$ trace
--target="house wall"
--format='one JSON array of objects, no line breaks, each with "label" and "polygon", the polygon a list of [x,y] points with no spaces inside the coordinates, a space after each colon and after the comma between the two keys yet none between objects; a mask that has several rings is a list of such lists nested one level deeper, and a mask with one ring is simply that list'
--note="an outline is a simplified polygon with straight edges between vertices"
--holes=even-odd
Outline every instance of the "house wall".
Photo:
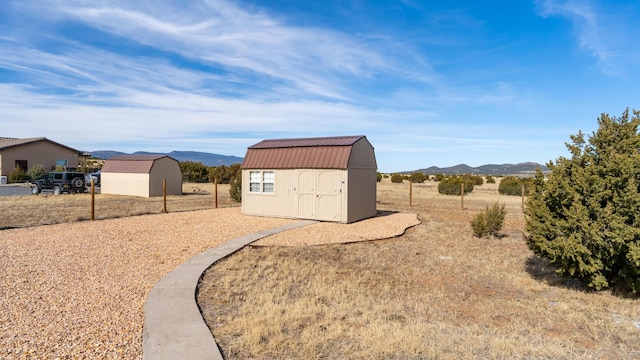
[{"label": "house wall", "polygon": [[166,157],[155,160],[150,172],[149,185],[149,197],[163,196],[163,180],[166,179],[166,187],[167,195],[182,195],[182,174],[179,165],[179,161]]},{"label": "house wall", "polygon": [[100,190],[102,194],[107,194],[126,195],[146,197],[150,196],[149,188],[150,178],[150,174],[132,173],[117,173],[101,172],[101,188]]},{"label": "house wall", "polygon": [[45,141],[37,141],[39,142],[30,143],[4,149],[0,152],[0,175],[7,176],[15,167],[16,160],[27,160],[27,171],[37,164],[42,164],[45,171],[50,171],[54,169],[57,160],[67,160],[67,167],[73,168],[77,168],[79,164],[78,152],[67,149]]}]

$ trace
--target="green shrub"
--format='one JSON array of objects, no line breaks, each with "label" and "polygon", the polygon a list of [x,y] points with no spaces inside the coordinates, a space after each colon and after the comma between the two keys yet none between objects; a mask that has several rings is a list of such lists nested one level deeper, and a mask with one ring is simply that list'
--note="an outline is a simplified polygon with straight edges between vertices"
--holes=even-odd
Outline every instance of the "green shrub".
[{"label": "green shrub", "polygon": [[415,172],[410,175],[409,180],[413,183],[424,183],[425,179],[425,175],[423,173],[419,172]]},{"label": "green shrub", "polygon": [[473,184],[479,186],[483,185],[484,181],[482,176],[467,174],[462,177],[467,181],[473,182]]},{"label": "green shrub", "polygon": [[434,181],[438,182],[443,180],[445,177],[445,175],[443,174],[435,174],[434,177]]},{"label": "green shrub", "polygon": [[495,179],[491,176],[487,176],[486,178],[486,182],[487,184],[491,183],[492,184],[496,183]]},{"label": "green shrub", "polygon": [[35,164],[27,173],[28,177],[29,175],[30,180],[33,180],[41,178],[45,176],[47,172],[45,170],[42,164]]},{"label": "green shrub", "polygon": [[209,171],[207,167],[200,162],[192,161],[184,161],[179,163],[179,165],[185,180],[191,182],[207,182],[208,180]]},{"label": "green shrub", "polygon": [[380,182],[382,180],[383,176],[380,172],[377,172],[376,179],[377,182]]},{"label": "green shrub", "polygon": [[237,202],[241,202],[242,196],[242,175],[241,171],[236,174],[233,179],[229,182],[230,186],[229,190],[230,196],[233,200]]},{"label": "green shrub", "polygon": [[23,169],[19,167],[15,167],[8,175],[7,179],[9,183],[20,183],[25,182],[30,180],[29,176]]},{"label": "green shrub", "polygon": [[458,176],[449,176],[440,181],[438,185],[438,192],[442,194],[449,195],[461,195],[461,184],[464,183],[464,193],[466,194],[472,192],[474,187],[474,182],[472,179]]},{"label": "green shrub", "polygon": [[400,174],[395,173],[397,174],[391,174],[391,182],[394,183],[402,183],[403,181],[403,176]]},{"label": "green shrub", "polygon": [[506,176],[500,182],[498,190],[500,194],[506,195],[521,196],[522,194],[522,186],[525,185],[525,195],[528,195],[531,189],[532,185],[532,178],[519,178],[512,176]]},{"label": "green shrub", "polygon": [[502,228],[506,214],[505,205],[501,205],[496,202],[490,209],[487,205],[485,210],[477,214],[470,222],[474,235],[475,236],[480,238],[486,236],[497,236]]},{"label": "green shrub", "polygon": [[216,166],[209,167],[208,172],[208,178],[210,182],[214,182],[217,180],[218,184],[230,184],[233,178],[240,176],[241,170],[241,164],[233,164],[229,166],[222,165],[215,167]]},{"label": "green shrub", "polygon": [[556,266],[559,274],[578,279],[591,289],[600,290],[613,286],[636,293],[640,292],[640,210],[640,135],[638,131],[640,124],[640,111],[633,111],[634,116],[630,118],[628,108],[619,119],[603,113],[598,119],[599,128],[587,139],[581,131],[571,137],[572,143],[566,144],[572,158],[561,157],[548,164],[550,171],[546,181],[541,171],[537,168],[532,191],[525,208],[527,236],[526,240],[530,249],[540,256],[549,259],[551,265]]}]

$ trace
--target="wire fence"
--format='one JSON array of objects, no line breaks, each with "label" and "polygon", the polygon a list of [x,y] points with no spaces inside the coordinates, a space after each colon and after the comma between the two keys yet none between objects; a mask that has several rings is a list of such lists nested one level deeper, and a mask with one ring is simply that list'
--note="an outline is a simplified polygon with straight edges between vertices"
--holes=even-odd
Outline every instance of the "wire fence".
[{"label": "wire fence", "polygon": [[181,195],[148,198],[144,197],[100,194],[98,187],[93,195],[89,193],[81,194],[65,194],[55,195],[50,192],[33,195],[28,185],[0,185],[0,229],[16,228],[42,225],[95,220],[152,214],[167,212],[178,212],[241,206],[238,202],[231,199],[228,184],[192,183],[184,183]]}]

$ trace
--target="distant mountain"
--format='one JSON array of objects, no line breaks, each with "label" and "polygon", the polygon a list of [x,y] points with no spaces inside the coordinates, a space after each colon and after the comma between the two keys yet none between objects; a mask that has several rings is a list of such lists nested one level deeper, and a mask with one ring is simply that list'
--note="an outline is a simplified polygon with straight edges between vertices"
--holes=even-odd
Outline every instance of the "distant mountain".
[{"label": "distant mountain", "polygon": [[524,163],[514,164],[489,164],[476,167],[471,167],[465,164],[442,168],[433,166],[428,168],[420,169],[412,171],[408,171],[405,173],[420,172],[427,174],[434,174],[457,175],[465,174],[488,175],[520,175],[533,174],[538,167],[544,172],[550,171],[545,165],[529,162]]},{"label": "distant mountain", "polygon": [[102,150],[98,151],[89,152],[93,158],[106,159],[122,155],[156,155],[169,156],[179,161],[191,161],[200,162],[206,166],[218,166],[222,165],[229,166],[229,165],[242,163],[243,159],[242,157],[222,155],[204,152],[186,151],[174,151],[167,153],[162,153],[138,151],[130,154],[111,150]]}]

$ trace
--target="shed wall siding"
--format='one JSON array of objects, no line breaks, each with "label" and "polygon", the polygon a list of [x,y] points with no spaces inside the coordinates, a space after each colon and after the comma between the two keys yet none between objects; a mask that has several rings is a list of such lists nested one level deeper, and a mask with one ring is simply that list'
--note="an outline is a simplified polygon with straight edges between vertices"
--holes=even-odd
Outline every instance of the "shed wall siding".
[{"label": "shed wall siding", "polygon": [[376,207],[376,189],[377,185],[376,176],[376,169],[350,169],[348,175],[348,215],[347,222],[352,222],[375,216],[377,212]]},{"label": "shed wall siding", "polygon": [[34,165],[42,164],[45,171],[51,171],[55,168],[56,160],[67,160],[67,167],[78,168],[79,162],[78,153],[63,147],[58,146],[49,142],[43,141],[39,141],[5,149],[1,151],[3,156],[0,159],[0,175],[8,175],[14,169],[16,160],[27,160],[27,170],[31,169]]},{"label": "shed wall siding", "polygon": [[247,215],[270,216],[288,218],[296,217],[297,209],[297,196],[295,190],[295,176],[296,170],[288,170],[280,169],[275,171],[275,192],[272,194],[249,192],[249,172],[252,170],[242,170],[242,212]]},{"label": "shed wall siding", "polygon": [[242,178],[243,183],[242,212],[247,215],[269,216],[289,218],[297,218],[339,222],[347,222],[346,175],[346,170],[308,169],[277,169],[275,173],[276,182],[274,194],[249,193],[249,170],[243,170]]},{"label": "shed wall siding", "polygon": [[124,195],[148,197],[150,196],[149,188],[150,178],[150,174],[120,173],[101,173],[101,194],[111,194]]},{"label": "shed wall siding", "polygon": [[364,138],[362,138],[353,145],[350,157],[348,166],[350,169],[359,168],[373,169],[377,169],[377,165],[374,150],[371,144]]},{"label": "shed wall siding", "polygon": [[182,174],[179,165],[177,161],[167,157],[155,160],[150,172],[149,183],[149,197],[159,196],[163,196],[163,180],[166,179],[166,183],[167,195],[182,195]]}]

